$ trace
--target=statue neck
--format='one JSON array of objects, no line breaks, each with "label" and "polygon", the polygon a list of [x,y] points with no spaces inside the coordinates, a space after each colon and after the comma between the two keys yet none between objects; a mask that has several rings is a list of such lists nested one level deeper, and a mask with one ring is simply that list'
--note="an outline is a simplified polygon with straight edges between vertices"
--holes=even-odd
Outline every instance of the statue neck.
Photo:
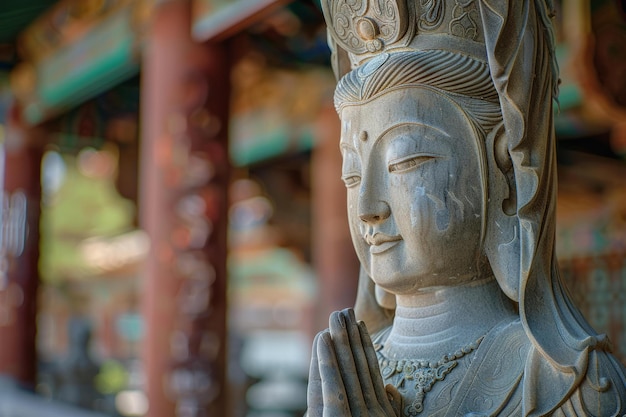
[{"label": "statue neck", "polygon": [[421,359],[433,361],[439,360],[443,355],[457,351],[482,337],[492,328],[505,319],[517,317],[513,304],[503,293],[494,278],[493,277],[463,285],[425,289],[409,296],[397,296],[397,306],[394,321],[389,335],[384,343],[383,355],[390,359]]}]

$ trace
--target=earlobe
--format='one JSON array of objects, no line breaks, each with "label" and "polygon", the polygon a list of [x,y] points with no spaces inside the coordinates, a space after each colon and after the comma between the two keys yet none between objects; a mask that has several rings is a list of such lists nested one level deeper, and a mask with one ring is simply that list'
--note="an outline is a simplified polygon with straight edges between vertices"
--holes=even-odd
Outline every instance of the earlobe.
[{"label": "earlobe", "polygon": [[391,310],[395,310],[396,306],[396,300],[394,294],[388,292],[379,286],[375,284],[375,297],[378,304],[385,309]]},{"label": "earlobe", "polygon": [[505,129],[502,123],[490,132],[486,139],[486,148],[488,168],[487,228],[485,238],[484,250],[499,285],[505,294],[514,301],[519,302],[520,276],[520,245],[519,222],[517,214],[517,188],[515,182],[513,165],[508,152]]},{"label": "earlobe", "polygon": [[494,159],[496,165],[506,181],[506,186],[507,196],[502,202],[502,209],[504,213],[510,216],[515,216],[517,212],[517,190],[512,160],[509,153],[508,147],[508,143],[506,139],[506,135],[502,132],[495,132],[494,143]]},{"label": "earlobe", "polygon": [[386,328],[392,324],[394,315],[395,309],[387,309],[380,305],[377,301],[375,284],[361,265],[359,277],[359,282],[355,306],[355,312],[357,319],[364,321],[366,324],[370,334],[374,334]]}]

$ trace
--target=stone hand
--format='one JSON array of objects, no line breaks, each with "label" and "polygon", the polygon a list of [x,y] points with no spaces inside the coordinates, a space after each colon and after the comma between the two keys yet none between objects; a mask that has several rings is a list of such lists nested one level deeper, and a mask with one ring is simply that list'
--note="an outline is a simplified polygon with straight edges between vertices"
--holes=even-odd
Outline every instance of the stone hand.
[{"label": "stone hand", "polygon": [[307,397],[308,407],[308,417],[400,417],[400,395],[392,385],[385,387],[379,368],[376,353],[364,323],[356,321],[352,308],[334,313],[330,316],[330,328],[318,334],[314,340]]}]

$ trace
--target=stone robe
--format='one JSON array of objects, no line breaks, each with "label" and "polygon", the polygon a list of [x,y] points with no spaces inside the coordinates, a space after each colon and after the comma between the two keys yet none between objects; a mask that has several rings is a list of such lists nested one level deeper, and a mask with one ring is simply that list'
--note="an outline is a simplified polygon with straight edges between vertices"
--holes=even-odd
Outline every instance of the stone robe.
[{"label": "stone robe", "polygon": [[[587,371],[581,382],[566,398],[550,398],[550,389],[560,383],[559,372],[541,372],[542,399],[538,401],[529,375],[543,358],[528,338],[519,319],[507,319],[485,335],[476,349],[456,359],[444,363],[438,370],[426,367],[420,370],[413,360],[397,366],[399,361],[390,361],[381,354],[390,328],[385,329],[373,338],[385,383],[394,385],[400,392],[403,402],[401,406],[404,416],[427,416],[434,417],[533,416],[548,415],[562,417],[592,416],[605,417],[613,416],[620,417],[626,415],[626,368],[608,353],[600,350],[589,351]],[[412,405],[416,403],[423,403],[423,410],[418,412]]]}]

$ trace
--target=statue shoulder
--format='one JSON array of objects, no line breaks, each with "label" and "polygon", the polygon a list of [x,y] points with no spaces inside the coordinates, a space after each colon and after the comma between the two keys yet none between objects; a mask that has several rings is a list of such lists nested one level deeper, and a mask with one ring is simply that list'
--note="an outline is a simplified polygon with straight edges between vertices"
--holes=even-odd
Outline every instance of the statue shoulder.
[{"label": "statue shoulder", "polygon": [[[540,353],[529,338],[519,318],[512,318],[502,322],[488,333],[475,353],[472,363],[451,401],[446,415],[528,415],[536,416],[549,414],[556,417],[595,416],[614,416],[621,417],[626,415],[626,368],[611,354],[601,350],[593,350],[589,352],[587,370],[579,385],[568,394],[553,387],[563,385],[565,374],[558,372]],[[391,329],[387,327],[373,335],[374,346],[383,345]]]},{"label": "statue shoulder", "polygon": [[582,352],[580,367],[581,374],[559,368],[541,354],[538,349],[534,348],[530,350],[524,375],[524,388],[523,393],[524,411],[523,415],[530,416],[540,416],[547,415],[559,417],[596,416],[611,416],[622,417],[626,416],[626,369],[613,355],[601,349],[589,350]]},{"label": "statue shoulder", "polygon": [[[491,403],[496,404],[493,395],[496,391],[496,387],[508,387],[503,391],[508,393],[508,397],[501,403],[500,410],[494,415],[544,415],[540,410],[552,409],[551,415],[560,417],[595,416],[612,416],[621,417],[626,416],[626,368],[610,353],[600,350],[589,351],[587,370],[579,385],[566,397],[551,389],[555,385],[561,384],[563,375],[559,375],[555,368],[547,366],[535,375],[529,375],[528,372],[534,373],[540,356],[519,320],[513,320],[498,327],[491,336],[492,344],[485,344],[477,353],[482,356],[483,364],[476,367],[473,380],[481,380],[481,390],[484,394],[485,381],[497,381],[492,388],[488,390],[491,394]],[[535,389],[529,389],[528,381],[535,381],[530,385]],[[476,399],[481,393],[477,391],[473,395]],[[549,361],[540,360],[545,367]],[[476,389],[473,383],[469,390]],[[539,394],[536,386],[542,387]],[[560,403],[558,407],[552,408]]]},{"label": "statue shoulder", "polygon": [[626,369],[614,356],[607,352],[594,350],[589,355],[589,361],[586,374],[578,388],[562,406],[553,415],[566,417],[583,415],[590,416],[616,416],[620,417],[626,415]]}]

